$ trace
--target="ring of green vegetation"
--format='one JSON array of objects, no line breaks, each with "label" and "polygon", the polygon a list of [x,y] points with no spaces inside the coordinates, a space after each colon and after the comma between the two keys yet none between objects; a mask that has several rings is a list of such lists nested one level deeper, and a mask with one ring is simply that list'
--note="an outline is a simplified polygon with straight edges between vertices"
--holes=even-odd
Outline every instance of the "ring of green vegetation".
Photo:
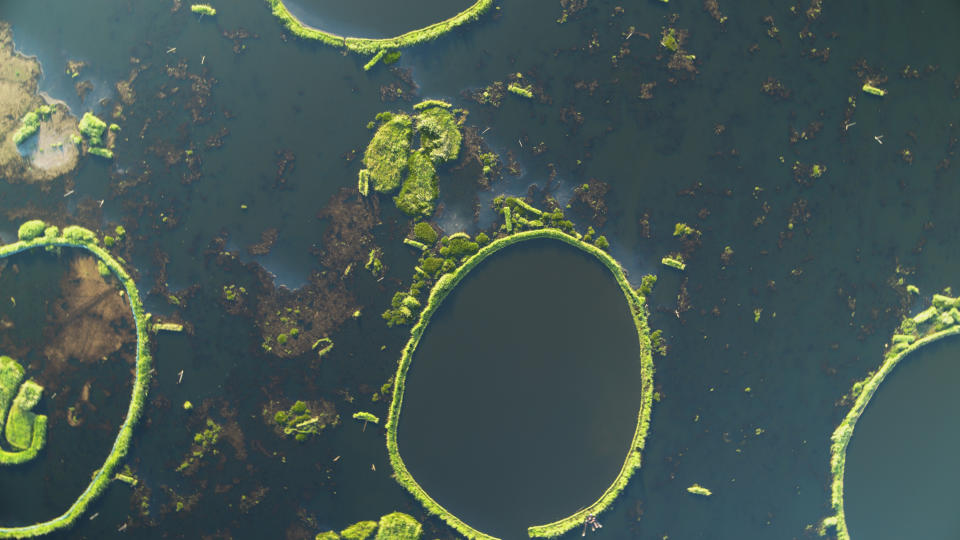
[{"label": "ring of green vegetation", "polygon": [[281,0],[266,0],[275,15],[292,34],[305,39],[314,39],[331,46],[348,50],[363,55],[374,55],[380,52],[412,46],[433,40],[464,24],[476,20],[493,6],[493,0],[478,0],[468,8],[448,19],[390,38],[361,38],[342,36],[308,26],[291,14]]},{"label": "ring of green vegetation", "polygon": [[105,489],[111,480],[114,472],[127,453],[134,427],[141,416],[146,399],[152,365],[152,358],[149,352],[147,318],[135,282],[118,260],[99,245],[96,235],[90,230],[77,226],[68,226],[61,231],[55,226],[49,226],[39,219],[25,222],[19,229],[19,241],[0,247],[0,259],[32,249],[43,248],[54,251],[62,247],[82,248],[99,259],[122,283],[129,301],[135,324],[137,339],[136,372],[130,404],[116,439],[103,465],[93,476],[89,485],[63,514],[48,521],[26,526],[0,527],[0,538],[21,538],[41,536],[72,525]]},{"label": "ring of green vegetation", "polygon": [[641,385],[642,399],[636,427],[629,451],[619,473],[613,482],[595,502],[572,515],[552,523],[530,527],[528,533],[530,537],[552,538],[560,535],[582,524],[589,514],[599,514],[612,504],[641,463],[641,456],[649,426],[653,384],[653,363],[645,299],[631,287],[619,263],[601,249],[558,230],[549,228],[520,232],[495,240],[470,257],[451,273],[444,274],[435,284],[417,323],[412,328],[410,338],[402,352],[395,379],[393,396],[386,425],[388,454],[398,482],[423,504],[428,511],[438,516],[468,539],[494,539],[488,535],[474,529],[455,516],[431,498],[412,476],[399,454],[397,442],[397,427],[402,405],[406,376],[415,351],[432,316],[444,299],[469,272],[489,256],[506,247],[525,241],[542,238],[555,239],[576,247],[596,257],[610,270],[627,299],[638,333],[641,350],[642,380]]},{"label": "ring of green vegetation", "polygon": [[853,385],[852,396],[855,400],[853,406],[831,437],[831,462],[832,484],[831,506],[836,514],[823,520],[819,531],[824,534],[827,528],[835,527],[837,540],[850,540],[844,509],[844,477],[847,447],[853,435],[855,425],[881,383],[905,357],[927,345],[949,336],[960,334],[960,299],[943,295],[935,294],[930,307],[914,316],[905,318],[892,338],[879,369]]}]

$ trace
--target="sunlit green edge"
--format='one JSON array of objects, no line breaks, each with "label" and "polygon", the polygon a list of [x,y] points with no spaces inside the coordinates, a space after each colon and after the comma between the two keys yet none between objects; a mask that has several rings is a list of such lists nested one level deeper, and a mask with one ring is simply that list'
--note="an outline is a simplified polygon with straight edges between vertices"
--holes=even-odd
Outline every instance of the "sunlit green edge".
[{"label": "sunlit green edge", "polygon": [[[878,370],[863,383],[862,389],[853,406],[844,419],[831,436],[831,471],[832,475],[831,502],[835,515],[827,518],[821,524],[820,533],[824,534],[826,528],[835,527],[837,540],[851,540],[845,519],[844,500],[844,479],[846,452],[849,443],[853,435],[855,424],[863,413],[877,389],[887,376],[905,357],[926,345],[947,337],[960,334],[960,324],[956,324],[918,339],[906,348],[895,354],[888,354]],[[959,299],[948,299],[956,303]],[[942,312],[938,310],[936,317]]]},{"label": "sunlit green edge", "polygon": [[595,246],[588,244],[555,229],[541,229],[522,232],[498,239],[481,249],[453,272],[442,276],[433,288],[426,306],[411,331],[411,337],[402,352],[396,375],[392,400],[387,421],[387,449],[396,480],[424,505],[429,512],[436,515],[468,539],[494,540],[495,538],[472,528],[434,501],[415,480],[407,469],[398,451],[396,431],[401,410],[406,376],[414,352],[431,317],[443,300],[472,269],[489,256],[506,247],[524,241],[540,238],[556,239],[578,248],[598,258],[613,274],[628,301],[638,333],[641,350],[642,379],[641,384],[642,399],[636,428],[630,449],[618,476],[597,501],[576,513],[553,523],[530,527],[527,533],[532,537],[555,537],[580,525],[588,514],[599,514],[611,504],[627,484],[631,476],[641,463],[641,456],[649,426],[653,384],[653,365],[645,300],[632,289],[619,264],[609,255]]},{"label": "sunlit green edge", "polygon": [[40,536],[71,526],[85,511],[90,504],[102,493],[111,480],[112,474],[126,455],[134,426],[141,416],[148,388],[152,363],[152,358],[149,353],[146,316],[134,281],[118,261],[102,248],[91,242],[71,242],[61,236],[51,237],[41,237],[26,241],[20,241],[0,247],[0,259],[31,249],[47,247],[68,247],[84,249],[100,259],[123,284],[134,317],[137,336],[137,354],[136,373],[130,405],[123,423],[109,455],[88,486],[64,514],[48,521],[21,527],[0,527],[0,538],[24,538]]},{"label": "sunlit green edge", "polygon": [[281,0],[266,0],[271,8],[273,15],[280,19],[285,27],[293,34],[304,39],[314,39],[337,48],[343,48],[362,55],[373,55],[382,50],[405,48],[433,40],[464,24],[476,20],[493,6],[493,0],[479,0],[465,10],[450,18],[395,37],[378,39],[341,36],[306,25],[290,13]]}]

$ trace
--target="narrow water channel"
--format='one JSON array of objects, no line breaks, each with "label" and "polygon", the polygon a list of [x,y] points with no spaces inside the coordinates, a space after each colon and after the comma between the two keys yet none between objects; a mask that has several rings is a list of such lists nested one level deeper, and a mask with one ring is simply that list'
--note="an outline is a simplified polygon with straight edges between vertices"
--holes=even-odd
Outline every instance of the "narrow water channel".
[{"label": "narrow water channel", "polygon": [[852,540],[889,540],[907,538],[923,538],[929,540],[953,540],[960,537],[960,516],[956,511],[956,486],[960,484],[960,469],[957,465],[957,449],[960,444],[960,433],[956,421],[960,413],[960,395],[956,390],[956,382],[960,376],[960,340],[949,338],[909,355],[882,384],[857,424],[848,449],[845,482],[845,504],[848,526]]},{"label": "narrow water channel", "polygon": [[617,476],[631,442],[641,401],[641,366],[637,333],[625,297],[611,274],[595,257],[554,240],[535,240],[506,248],[475,267],[437,310],[411,362],[398,429],[399,451],[413,476],[435,500],[476,529],[503,538],[523,538],[527,527],[562,518],[595,501]]}]

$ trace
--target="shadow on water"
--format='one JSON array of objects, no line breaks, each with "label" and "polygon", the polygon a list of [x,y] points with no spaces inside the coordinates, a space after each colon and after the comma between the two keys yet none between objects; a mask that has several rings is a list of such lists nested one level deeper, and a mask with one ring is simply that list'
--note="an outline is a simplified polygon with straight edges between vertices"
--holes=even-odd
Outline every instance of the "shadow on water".
[{"label": "shadow on water", "polygon": [[284,4],[290,12],[302,22],[312,27],[340,35],[354,37],[383,38],[396,36],[450,18],[475,3],[474,0],[419,0],[415,2],[397,2],[385,0],[354,0],[350,2],[331,0],[285,0]]},{"label": "shadow on water", "polygon": [[960,374],[960,365],[957,361],[960,343],[952,338],[929,346],[906,358],[881,385],[857,425],[848,449],[845,482],[845,508],[851,538],[855,540],[880,540],[904,538],[923,538],[931,540],[946,540],[960,537],[960,519],[956,512],[956,487],[960,482],[960,469],[956,464],[960,433],[955,422],[960,412],[960,396],[956,391],[956,382]]},{"label": "shadow on water", "polygon": [[591,256],[554,241],[539,240],[508,248],[480,264],[439,307],[423,337],[410,368],[398,430],[398,446],[413,476],[439,503],[476,529],[505,538],[524,538],[527,526],[558,520],[595,501],[612,482],[624,461],[635,428],[641,400],[639,386],[641,375],[637,332],[622,292],[605,267]]}]

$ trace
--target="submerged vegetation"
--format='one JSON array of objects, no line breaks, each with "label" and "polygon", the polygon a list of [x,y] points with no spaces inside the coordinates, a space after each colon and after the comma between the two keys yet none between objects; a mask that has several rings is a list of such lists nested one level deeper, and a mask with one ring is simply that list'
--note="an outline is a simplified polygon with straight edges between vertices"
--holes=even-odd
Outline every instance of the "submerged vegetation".
[{"label": "submerged vegetation", "polygon": [[[406,214],[415,217],[427,217],[433,214],[439,194],[437,167],[458,157],[462,139],[459,121],[449,109],[451,105],[437,100],[427,100],[415,106],[416,114],[383,112],[377,115],[376,120],[381,123],[366,149],[362,160],[365,168],[359,172],[358,189],[362,195],[367,196],[371,188],[378,193],[389,194],[400,188],[399,194],[394,197],[395,205]],[[412,151],[414,140],[419,141],[419,147]]]},{"label": "submerged vegetation", "polygon": [[375,39],[342,36],[306,25],[290,13],[281,0],[266,0],[273,13],[291,33],[301,38],[316,40],[328,45],[364,55],[375,55],[382,51],[388,51],[416,45],[434,40],[460,26],[477,19],[493,6],[493,0],[478,0],[468,8],[448,19],[391,38]]},{"label": "submerged vegetation", "polygon": [[[641,348],[642,379],[640,383],[642,401],[632,442],[620,471],[609,488],[592,504],[570,516],[552,523],[530,527],[527,533],[532,537],[556,537],[582,524],[588,515],[601,513],[616,499],[640,464],[648,428],[653,387],[653,360],[645,299],[630,285],[619,264],[597,245],[588,242],[593,238],[578,233],[560,210],[549,212],[542,211],[517,198],[500,196],[494,200],[494,209],[503,215],[505,221],[498,230],[499,237],[492,240],[482,232],[472,239],[463,232],[444,237],[432,248],[426,247],[415,270],[414,279],[409,291],[396,293],[391,306],[383,315],[389,325],[404,324],[417,320],[411,331],[411,336],[402,352],[395,378],[392,400],[387,421],[387,448],[395,477],[430,513],[435,514],[467,538],[492,538],[462,521],[431,498],[412,476],[400,455],[397,442],[397,428],[401,412],[406,376],[420,340],[431,318],[445,298],[468,273],[489,256],[506,247],[525,241],[542,238],[557,240],[578,248],[594,256],[611,271],[626,298],[635,323]],[[424,306],[418,298],[433,283]]]},{"label": "submerged vegetation", "polygon": [[[144,310],[135,282],[117,259],[99,245],[97,237],[92,231],[78,226],[68,226],[61,230],[40,220],[32,220],[23,224],[18,230],[19,241],[0,247],[0,258],[38,248],[53,249],[68,247],[79,248],[88,251],[106,266],[122,285],[134,319],[137,339],[135,375],[131,399],[124,419],[111,450],[104,463],[94,474],[88,486],[65,512],[48,521],[26,526],[0,527],[0,537],[35,537],[69,527],[82,515],[90,504],[105,490],[128,450],[134,427],[143,413],[152,369],[152,358],[149,351],[148,315]],[[25,405],[40,395],[35,388],[26,395],[21,403]],[[34,423],[34,440],[45,427],[45,422]]]},{"label": "submerged vegetation", "polygon": [[882,382],[905,357],[924,346],[949,336],[960,334],[960,298],[936,294],[932,296],[931,306],[912,317],[904,318],[889,344],[879,369],[853,385],[850,397],[855,400],[851,409],[831,437],[831,460],[832,488],[831,505],[835,514],[821,521],[820,530],[824,535],[828,528],[835,528],[837,540],[850,540],[844,508],[844,477],[847,447],[854,433],[854,427]]}]

